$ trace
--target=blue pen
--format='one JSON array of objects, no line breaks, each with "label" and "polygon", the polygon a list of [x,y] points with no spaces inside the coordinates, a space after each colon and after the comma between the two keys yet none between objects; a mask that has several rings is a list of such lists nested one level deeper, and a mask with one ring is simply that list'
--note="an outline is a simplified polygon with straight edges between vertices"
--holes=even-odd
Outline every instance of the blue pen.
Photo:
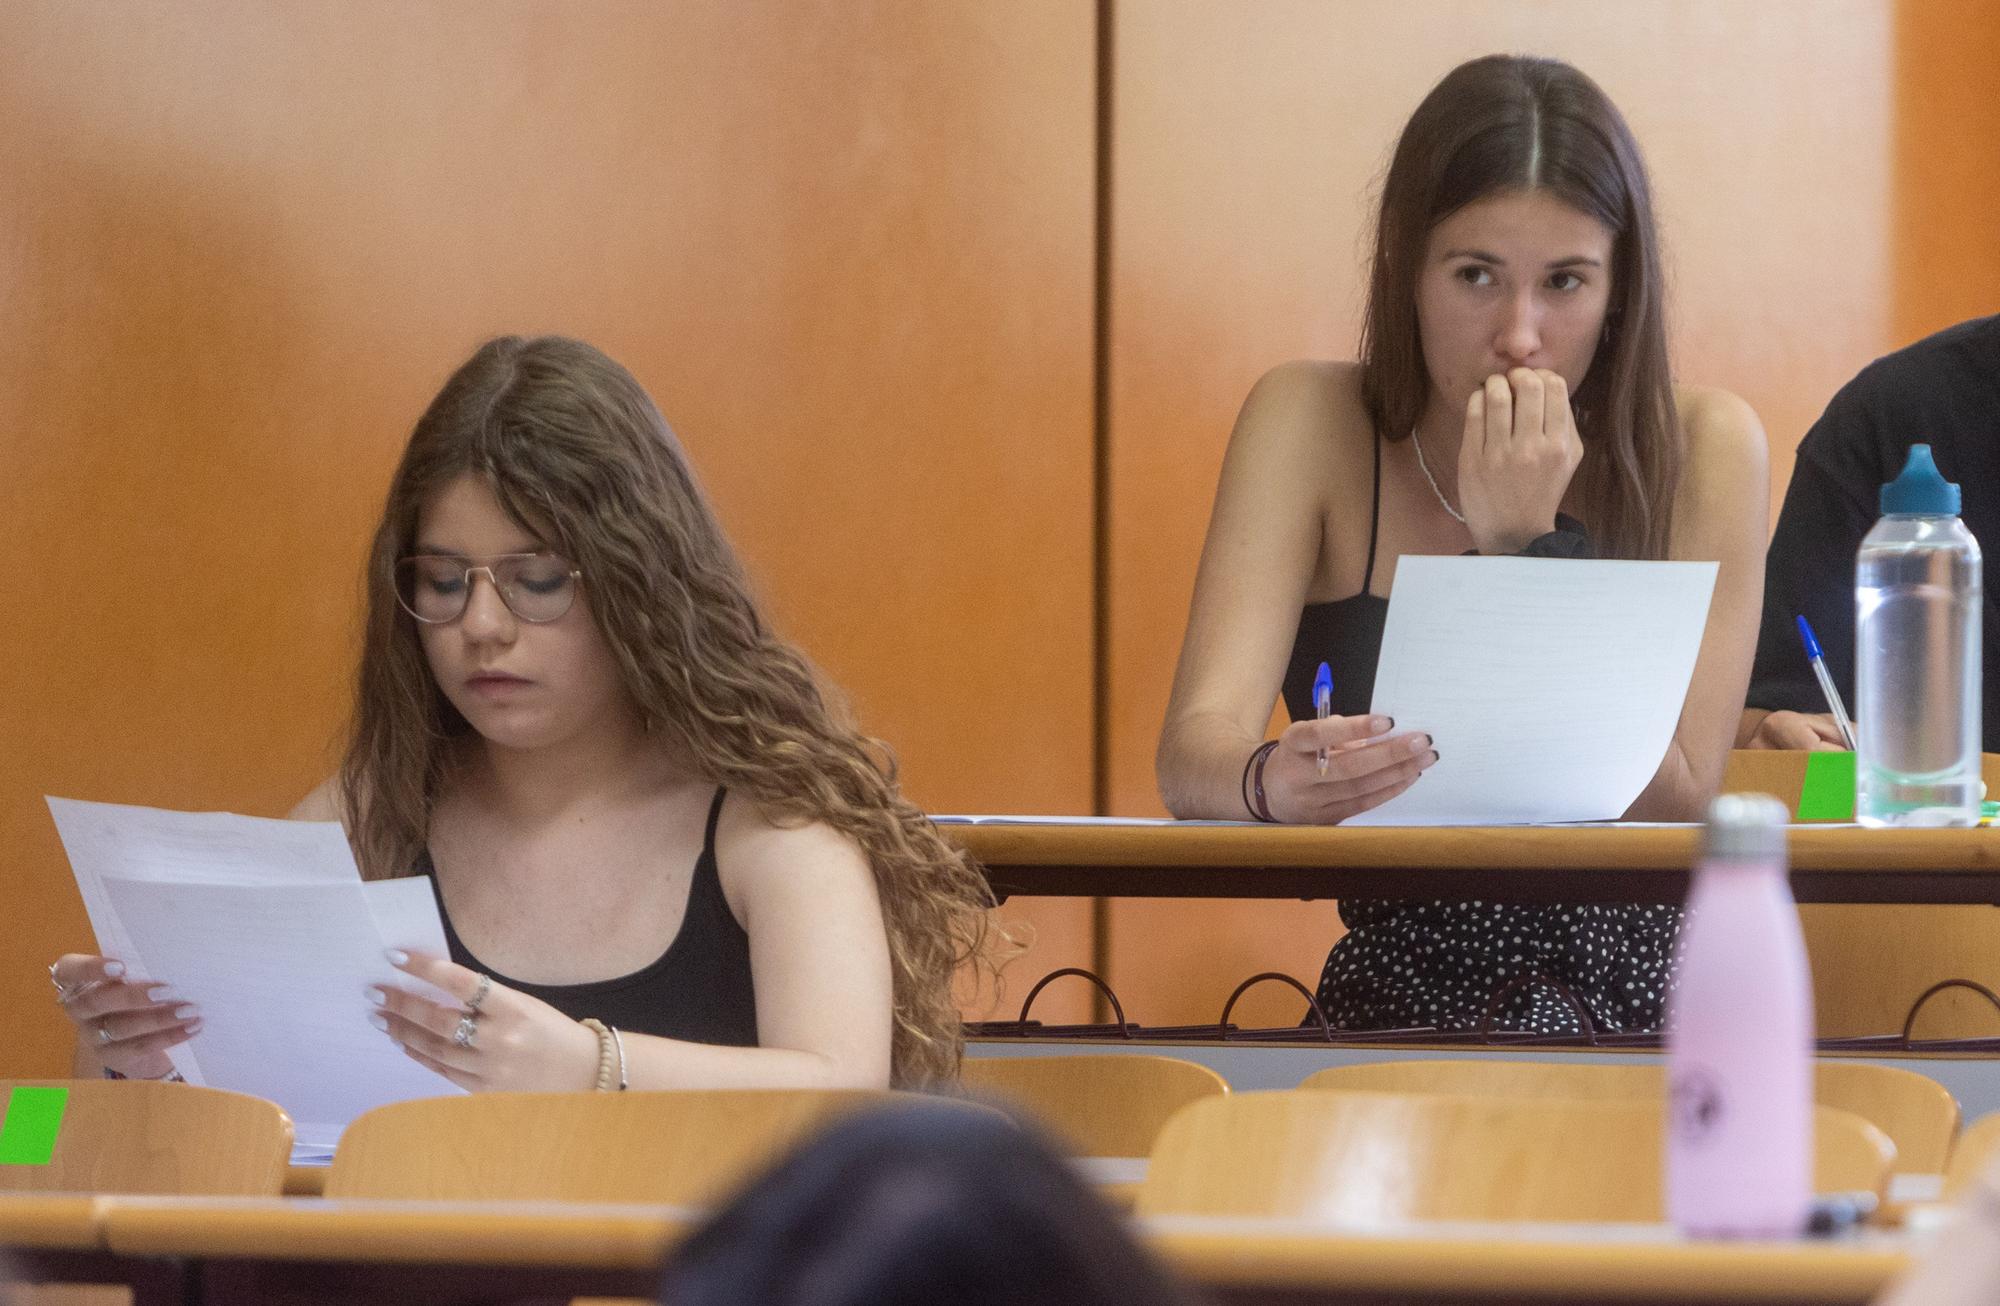
[{"label": "blue pen", "polygon": [[1855,751],[1856,744],[1844,704],[1826,667],[1821,648],[1806,617],[1801,614],[1796,617],[1796,624],[1803,641],[1808,659],[1849,751]]},{"label": "blue pen", "polygon": [[[1313,697],[1317,720],[1325,720],[1331,713],[1332,677],[1327,663],[1322,662],[1318,668],[1313,687]],[[1326,774],[1328,759],[1327,749],[1321,748],[1318,753],[1318,773],[1322,778]]]}]

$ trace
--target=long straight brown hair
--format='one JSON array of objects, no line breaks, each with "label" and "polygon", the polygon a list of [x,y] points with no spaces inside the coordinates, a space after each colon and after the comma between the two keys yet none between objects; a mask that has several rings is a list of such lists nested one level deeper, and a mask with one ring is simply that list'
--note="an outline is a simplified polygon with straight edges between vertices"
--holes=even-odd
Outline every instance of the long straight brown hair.
[{"label": "long straight brown hair", "polygon": [[350,741],[341,770],[342,800],[364,878],[411,875],[427,845],[432,810],[471,736],[471,728],[435,684],[412,620],[394,598],[394,562],[412,550],[422,504],[460,475],[479,478],[513,519],[579,567],[583,595],[646,727],[712,780],[784,821],[821,821],[856,840],[875,873],[892,963],[894,996],[893,1079],[911,1087],[952,1078],[963,1039],[951,985],[968,960],[988,965],[982,945],[991,896],[981,875],[898,790],[887,748],[857,732],[801,653],[771,633],[754,604],[741,567],[689,469],[679,442],[639,383],[622,366],[587,344],[567,338],[491,340],[452,376],[418,422],[392,482],[368,561],[365,633]]},{"label": "long straight brown hair", "polygon": [[1382,438],[1408,439],[1430,397],[1432,384],[1421,344],[1415,293],[1430,234],[1438,223],[1467,204],[1507,191],[1541,190],[1599,221],[1614,234],[1609,306],[1602,337],[1572,403],[1585,453],[1578,474],[1589,527],[1603,556],[1656,559],[1669,553],[1672,508],[1684,461],[1684,438],[1674,401],[1663,310],[1663,279],[1648,180],[1637,144],[1616,107],[1594,82],[1571,65],[1552,59],[1494,54],[1459,65],[1423,99],[1399,138],[1383,187],[1360,351],[1364,406]]}]

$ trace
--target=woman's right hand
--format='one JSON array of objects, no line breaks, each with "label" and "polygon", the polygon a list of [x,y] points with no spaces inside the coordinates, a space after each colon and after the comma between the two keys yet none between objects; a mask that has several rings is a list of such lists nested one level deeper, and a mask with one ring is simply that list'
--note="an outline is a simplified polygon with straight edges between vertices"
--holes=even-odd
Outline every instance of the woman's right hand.
[{"label": "woman's right hand", "polygon": [[51,973],[61,993],[59,1004],[77,1028],[82,1043],[104,1067],[132,1079],[161,1079],[174,1069],[165,1050],[192,1038],[203,1026],[199,1009],[174,997],[164,982],[129,978],[122,963],[102,956],[67,954],[58,959]]},{"label": "woman's right hand", "polygon": [[1556,513],[1583,455],[1565,380],[1552,370],[1520,368],[1489,377],[1468,399],[1458,470],[1460,508],[1479,553],[1487,555],[1511,554],[1554,528]]},{"label": "woman's right hand", "polygon": [[[1267,809],[1275,819],[1283,823],[1332,824],[1382,804],[1405,790],[1439,758],[1430,735],[1417,732],[1390,734],[1394,721],[1384,716],[1338,716],[1294,722],[1281,734],[1263,769],[1263,786]],[[1322,749],[1328,754],[1325,775],[1320,775],[1318,757]]]}]

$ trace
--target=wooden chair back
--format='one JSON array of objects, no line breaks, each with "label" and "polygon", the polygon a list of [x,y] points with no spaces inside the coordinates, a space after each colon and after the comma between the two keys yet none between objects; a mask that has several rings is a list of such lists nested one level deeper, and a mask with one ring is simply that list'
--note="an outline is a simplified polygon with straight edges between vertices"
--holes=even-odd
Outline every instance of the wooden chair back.
[{"label": "wooden chair back", "polygon": [[1023,1057],[967,1057],[960,1079],[967,1092],[1031,1122],[1054,1136],[1075,1157],[1147,1157],[1164,1123],[1189,1102],[1229,1093],[1228,1083],[1217,1072],[1199,1063],[1156,1055],[1111,1053]]},{"label": "wooden chair back", "polygon": [[262,1099],[216,1089],[182,1084],[86,1079],[82,1080],[0,1080],[0,1108],[10,1107],[17,1088],[60,1088],[68,1091],[49,1164],[0,1165],[0,1191],[207,1196],[275,1196],[280,1194],[293,1141],[293,1124],[281,1108]]},{"label": "wooden chair back", "polygon": [[635,1202],[696,1206],[711,1204],[838,1118],[868,1108],[896,1104],[912,1109],[984,1111],[974,1103],[920,1094],[862,1090],[693,1090],[664,1092],[576,1093],[490,1093],[409,1101],[376,1108],[351,1123],[338,1144],[325,1188],[326,1197]]},{"label": "wooden chair back", "polygon": [[[1656,1099],[1665,1092],[1662,1065],[1615,1060],[1550,1062],[1490,1057],[1473,1059],[1404,1059],[1331,1067],[1308,1076],[1299,1087],[1310,1090],[1353,1090],[1509,1096],[1579,1100]],[[1815,1102],[1860,1116],[1882,1130],[1895,1145],[1897,1173],[1942,1174],[1959,1122],[1959,1103],[1944,1086],[1924,1075],[1901,1068],[1857,1060],[1820,1060],[1815,1063]]]},{"label": "wooden chair back", "polygon": [[[1823,1038],[1899,1032],[1911,1004],[1935,982],[1952,978],[1970,979],[2000,991],[2000,933],[1991,928],[1990,907],[1953,905],[1814,904],[1799,908],[1811,964],[1818,1031]],[[1768,792],[1796,810],[1808,754],[1773,750],[1736,750],[1730,754],[1722,781],[1724,790]],[[1927,1004],[1914,1032],[1921,1038],[1984,1037],[2000,1032],[2000,1013],[1969,990],[1948,990]],[[1990,792],[2000,793],[2000,755],[1989,753],[1983,757],[1983,776]]]},{"label": "wooden chair back", "polygon": [[2000,1111],[1983,1116],[1969,1124],[1956,1141],[1944,1171],[1945,1177],[1943,1196],[1948,1200],[1956,1200],[1975,1182],[1994,1169],[2000,1156]]},{"label": "wooden chair back", "polygon": [[[1651,1221],[1663,1219],[1662,1104],[1659,1100],[1549,1101],[1508,1097],[1297,1091],[1244,1093],[1197,1102],[1173,1117],[1158,1140],[1135,1206],[1140,1215],[1188,1214],[1318,1219],[1359,1225],[1419,1220]],[[1894,1151],[1887,1137],[1858,1116],[1816,1107],[1815,1187],[1820,1191],[1884,1190]]]}]

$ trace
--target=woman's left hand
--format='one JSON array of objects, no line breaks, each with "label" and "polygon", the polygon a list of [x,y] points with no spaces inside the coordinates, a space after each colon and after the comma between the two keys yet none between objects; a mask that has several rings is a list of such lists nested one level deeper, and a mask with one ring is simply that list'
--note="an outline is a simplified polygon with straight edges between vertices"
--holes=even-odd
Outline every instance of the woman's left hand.
[{"label": "woman's left hand", "polygon": [[[435,985],[458,999],[460,1005],[443,1005],[414,993],[385,987],[368,990],[377,1007],[371,1019],[413,1059],[468,1090],[565,1091],[593,1089],[597,1081],[598,1037],[589,1029],[541,1001],[494,982],[471,969],[428,955],[391,953],[390,960],[406,973]],[[456,1038],[463,1022],[469,1022],[463,1042]]]}]

